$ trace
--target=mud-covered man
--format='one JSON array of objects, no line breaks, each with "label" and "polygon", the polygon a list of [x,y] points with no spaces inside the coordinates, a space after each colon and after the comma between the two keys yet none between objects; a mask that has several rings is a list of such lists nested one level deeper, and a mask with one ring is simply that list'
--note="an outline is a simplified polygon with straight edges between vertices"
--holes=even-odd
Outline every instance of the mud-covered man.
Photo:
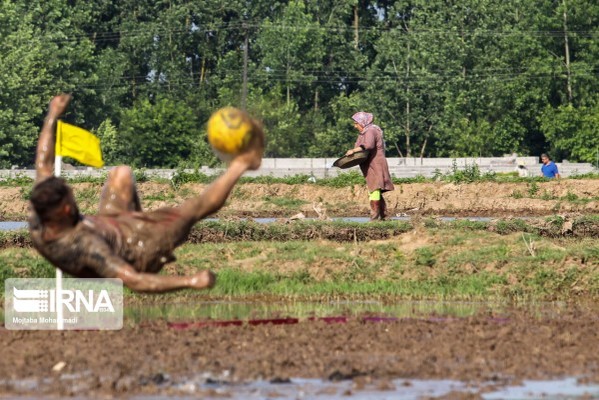
[{"label": "mud-covered man", "polygon": [[35,248],[56,267],[76,277],[120,278],[126,286],[136,291],[159,292],[187,288],[203,289],[212,287],[215,282],[215,275],[209,271],[203,271],[191,276],[169,276],[157,275],[164,265],[175,260],[173,252],[176,247],[185,241],[194,224],[222,207],[235,184],[245,171],[259,168],[262,158],[264,143],[262,130],[258,123],[245,115],[254,127],[252,139],[246,150],[231,161],[227,170],[198,196],[187,200],[177,207],[159,209],[154,211],[142,212],[132,171],[128,166],[115,167],[110,171],[101,195],[98,215],[84,216],[80,214],[71,189],[64,180],[53,176],[55,139],[54,135],[57,118],[64,113],[71,99],[70,95],[63,94],[52,98],[38,141],[36,157],[36,182],[31,194],[29,224],[31,237]]}]

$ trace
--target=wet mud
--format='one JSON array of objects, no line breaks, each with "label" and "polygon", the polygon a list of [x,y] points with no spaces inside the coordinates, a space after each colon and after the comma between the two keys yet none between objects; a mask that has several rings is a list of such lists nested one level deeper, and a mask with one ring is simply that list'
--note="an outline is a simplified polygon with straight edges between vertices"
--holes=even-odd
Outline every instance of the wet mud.
[{"label": "wet mud", "polygon": [[0,394],[5,395],[119,396],[135,394],[190,395],[210,395],[192,384],[217,383],[226,390],[227,385],[248,381],[262,380],[282,384],[298,378],[315,378],[325,382],[352,381],[355,392],[371,382],[390,391],[393,379],[427,379],[452,379],[469,383],[476,389],[470,398],[480,398],[480,392],[529,379],[551,379],[573,377],[582,382],[599,382],[599,353],[593,350],[599,341],[599,319],[595,311],[572,309],[551,316],[523,310],[512,310],[500,313],[483,312],[467,317],[449,317],[429,316],[393,319],[360,318],[303,320],[282,324],[202,324],[174,325],[165,321],[151,321],[127,326],[119,331],[0,331],[0,345],[4,349],[0,361]]},{"label": "wet mud", "polygon": [[[234,323],[230,324],[207,323],[176,325],[160,319],[133,324],[130,320],[120,331],[10,331],[0,327],[0,397],[27,396],[37,398],[45,395],[89,397],[159,396],[228,397],[227,386],[250,381],[263,381],[283,384],[301,378],[317,379],[326,383],[351,382],[352,394],[371,384],[383,390],[396,390],[393,380],[438,379],[452,379],[468,383],[474,390],[468,394],[455,393],[452,398],[480,398],[490,386],[500,387],[527,379],[555,379],[571,377],[582,382],[599,382],[599,313],[597,309],[573,308],[549,315],[517,309],[504,312],[483,312],[467,317],[425,316],[384,320],[358,318],[323,320],[301,318],[293,323],[269,324]],[[483,228],[501,233],[530,230],[545,236],[599,237],[597,219],[584,219],[584,215],[599,214],[599,180],[562,180],[561,182],[504,184],[484,183],[461,185],[438,183],[400,185],[386,197],[392,214],[413,216],[408,225],[432,226],[438,223],[432,216],[520,216],[571,215],[546,221],[520,223],[508,218],[502,222],[490,223]],[[308,217],[368,215],[367,194],[363,185],[339,189],[306,185],[267,185],[247,184],[239,186],[217,217],[289,217],[301,211]],[[383,225],[360,228],[335,226],[306,228],[293,223],[263,227],[239,222],[193,231],[190,242],[219,242],[235,240],[300,240],[321,239],[357,242],[396,236],[411,226],[396,231]],[[203,185],[186,185],[171,196],[170,185],[140,184],[144,208],[151,209],[179,204],[183,199],[201,192]],[[28,205],[20,188],[0,188],[0,220],[24,220]],[[100,185],[76,184],[75,191],[84,212],[96,212]],[[3,247],[29,247],[29,238],[25,234],[8,236]],[[225,390],[219,392],[201,385],[217,384]],[[156,296],[156,301],[164,301],[164,297]],[[273,203],[278,198],[288,202]]]}]

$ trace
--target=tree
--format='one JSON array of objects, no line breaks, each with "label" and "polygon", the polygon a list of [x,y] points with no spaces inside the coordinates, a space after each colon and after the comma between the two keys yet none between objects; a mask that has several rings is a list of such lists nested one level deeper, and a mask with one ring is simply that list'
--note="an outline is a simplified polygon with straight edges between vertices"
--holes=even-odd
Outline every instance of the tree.
[{"label": "tree", "polygon": [[595,162],[599,148],[599,101],[592,107],[581,106],[576,108],[571,104],[559,107],[555,109],[548,107],[540,120],[543,131],[551,146],[551,151],[555,157],[567,159],[571,161],[586,162]]},{"label": "tree", "polygon": [[285,9],[280,19],[275,22],[268,18],[263,23],[255,44],[261,55],[261,67],[266,83],[275,90],[282,90],[285,94],[287,106],[291,105],[292,99],[299,104],[314,99],[312,85],[318,78],[314,71],[320,68],[323,55],[323,33],[319,26],[312,21],[312,17],[306,12],[306,6],[302,0],[291,0]]},{"label": "tree", "polygon": [[[0,12],[0,98],[0,167],[7,167],[14,164],[22,166],[31,165],[33,161],[36,142],[43,114],[52,95],[61,91],[71,92],[77,91],[81,100],[88,92],[87,86],[95,84],[96,78],[93,72],[92,43],[81,32],[73,21],[83,18],[76,9],[68,7],[66,1],[53,0],[45,2],[4,2]],[[85,102],[78,101],[73,104],[71,117],[77,122],[83,122],[83,110]]]},{"label": "tree", "polygon": [[172,168],[180,166],[188,166],[204,157],[203,164],[206,165],[214,162],[205,134],[195,117],[194,112],[183,102],[160,96],[154,103],[146,99],[137,102],[133,108],[124,112],[121,121],[118,138],[118,153],[123,155],[127,163],[135,167],[157,167]]}]

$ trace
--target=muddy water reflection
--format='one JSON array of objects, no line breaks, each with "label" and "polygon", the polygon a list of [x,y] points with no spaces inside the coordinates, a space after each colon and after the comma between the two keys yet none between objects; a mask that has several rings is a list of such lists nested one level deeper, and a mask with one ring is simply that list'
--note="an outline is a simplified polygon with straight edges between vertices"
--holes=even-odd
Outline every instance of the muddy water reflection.
[{"label": "muddy water reflection", "polygon": [[[586,399],[599,397],[599,385],[591,385],[579,384],[574,377],[549,381],[524,381],[519,386],[507,386],[498,390],[495,383],[472,384],[453,380],[420,380],[416,379],[406,380],[402,379],[374,382],[364,385],[352,381],[330,382],[311,379],[293,379],[285,383],[275,383],[258,381],[240,385],[205,384],[198,387],[189,382],[178,388],[195,393],[202,393],[201,397],[208,399],[226,398],[233,399],[267,399],[274,398],[339,400],[343,399],[364,400],[378,399],[395,400],[414,400],[426,398],[481,398],[486,400],[507,399]],[[140,400],[165,399],[161,396],[140,396],[131,398]],[[178,399],[192,398],[183,396]]]},{"label": "muddy water reflection", "polygon": [[[135,395],[126,398],[140,400],[155,400],[174,399],[183,400],[200,398],[205,399],[220,399],[225,398],[235,400],[280,398],[291,399],[340,400],[344,399],[361,400],[381,399],[392,400],[412,400],[440,398],[480,398],[486,400],[521,399],[596,399],[599,395],[599,384],[582,384],[572,377],[554,380],[524,380],[520,384],[498,387],[496,382],[475,383],[441,379],[432,379],[428,380],[414,379],[377,380],[366,383],[351,381],[334,382],[315,379],[306,379],[296,378],[281,382],[256,381],[244,383],[227,383],[214,381],[200,377],[178,381],[171,381],[167,375],[165,382],[158,385],[169,394]],[[18,387],[28,391],[38,389],[50,384],[50,380],[40,381],[33,379],[10,382],[14,388]],[[56,399],[88,399],[95,398],[84,396],[62,397],[51,396]],[[14,396],[15,399],[26,400],[40,398],[27,396]],[[6,383],[0,379],[0,384]]]},{"label": "muddy water reflection", "polygon": [[[27,222],[17,221],[0,221],[0,231],[8,231],[22,229],[27,229]],[[471,217],[437,217],[438,220],[445,222],[449,222],[457,220],[465,220],[481,222],[489,222],[496,218],[490,217],[481,217],[473,216]],[[341,217],[337,218],[331,218],[331,221],[344,222],[365,223],[369,222],[369,218],[365,217]],[[263,224],[267,224],[276,222],[280,220],[280,218],[253,218],[252,221]],[[394,217],[387,219],[390,221],[410,221],[411,218],[407,216],[402,216],[400,217]],[[209,218],[204,221],[217,222],[221,220],[217,218]],[[308,221],[318,220],[313,218],[306,218],[303,220]],[[521,217],[519,218],[526,219],[526,217]]]},{"label": "muddy water reflection", "polygon": [[508,317],[513,308],[529,310],[543,317],[554,317],[567,308],[567,304],[562,302],[535,302],[518,305],[504,303],[444,301],[401,301],[393,303],[374,301],[306,302],[229,302],[221,301],[194,303],[164,303],[148,306],[129,306],[125,308],[124,314],[126,322],[135,324],[146,321],[161,320],[172,322],[193,322],[209,320],[225,321],[240,320],[244,321],[287,318],[300,319],[335,317],[365,317],[372,316],[395,319],[400,318],[422,318],[426,319],[458,317],[465,317],[488,312],[490,318]]},{"label": "muddy water reflection", "polygon": [[[498,389],[497,383],[471,383],[452,380],[439,380],[401,379],[370,382],[366,384],[351,381],[333,382],[314,379],[293,379],[283,382],[256,381],[240,384],[221,383],[199,378],[176,382],[167,381],[160,386],[170,394],[142,395],[135,395],[127,398],[139,400],[188,399],[220,399],[224,398],[236,400],[281,398],[298,399],[339,400],[349,398],[355,400],[383,399],[392,400],[414,400],[426,398],[480,398],[486,400],[521,399],[596,399],[599,395],[599,384],[580,384],[576,378],[571,377],[557,380],[524,380],[518,385],[507,385]],[[18,386],[23,389],[34,390],[50,384],[50,381],[40,382],[34,379],[12,382],[13,388]],[[12,398],[23,400],[35,399],[39,397],[17,396]],[[75,396],[68,399],[90,399],[94,397]],[[65,398],[52,396],[57,399]]]},{"label": "muddy water reflection", "polygon": [[0,222],[0,231],[7,231],[23,229],[27,228],[27,222],[15,221],[4,221]]}]

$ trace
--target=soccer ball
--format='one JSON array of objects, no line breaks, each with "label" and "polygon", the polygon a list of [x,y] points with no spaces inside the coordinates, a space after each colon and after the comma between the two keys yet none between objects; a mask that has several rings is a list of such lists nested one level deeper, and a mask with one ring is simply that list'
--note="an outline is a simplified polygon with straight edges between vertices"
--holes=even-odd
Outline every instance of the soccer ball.
[{"label": "soccer ball", "polygon": [[242,152],[246,147],[251,139],[253,128],[253,124],[251,119],[248,114],[241,110],[234,107],[225,107],[213,113],[208,122],[207,128],[208,140],[214,151],[219,158],[224,161],[229,161],[236,155]]}]

